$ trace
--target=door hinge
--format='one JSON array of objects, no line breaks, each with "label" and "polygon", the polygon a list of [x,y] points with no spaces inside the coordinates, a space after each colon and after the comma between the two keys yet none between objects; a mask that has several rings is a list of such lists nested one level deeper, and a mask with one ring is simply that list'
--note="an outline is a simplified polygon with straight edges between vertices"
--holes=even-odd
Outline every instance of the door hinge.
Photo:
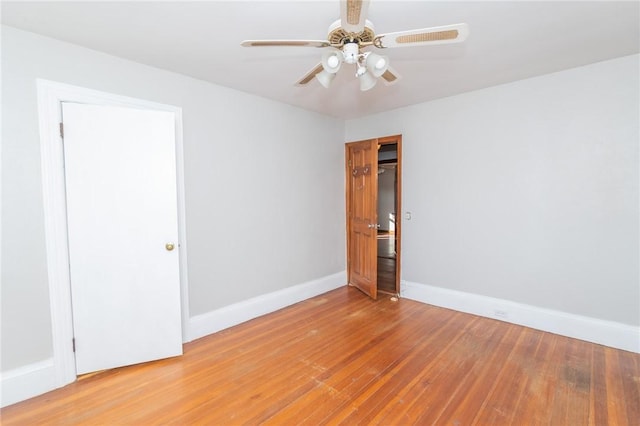
[{"label": "door hinge", "polygon": [[72,349],[75,354],[76,351],[76,347],[75,338],[72,338]]},{"label": "door hinge", "polygon": [[63,124],[61,121],[59,124],[59,129],[60,137],[63,138],[64,138],[64,129]]},{"label": "door hinge", "polygon": [[[352,165],[352,160],[349,160],[348,163],[349,167],[353,166]],[[61,124],[62,126],[62,123]]]}]

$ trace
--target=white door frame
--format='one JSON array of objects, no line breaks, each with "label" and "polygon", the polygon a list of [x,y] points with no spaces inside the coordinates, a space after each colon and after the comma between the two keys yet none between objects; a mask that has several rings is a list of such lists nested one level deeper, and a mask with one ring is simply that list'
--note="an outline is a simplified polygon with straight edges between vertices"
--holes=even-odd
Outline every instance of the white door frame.
[{"label": "white door frame", "polygon": [[63,143],[60,134],[59,124],[62,120],[61,102],[72,102],[99,105],[105,105],[174,112],[176,119],[175,127],[178,218],[178,247],[180,274],[183,343],[186,338],[189,315],[185,211],[182,124],[182,109],[177,107],[98,91],[41,79],[37,79],[41,159],[47,262],[52,327],[53,357],[56,387],[61,387],[76,380],[75,358],[72,346],[73,331],[69,261]]}]

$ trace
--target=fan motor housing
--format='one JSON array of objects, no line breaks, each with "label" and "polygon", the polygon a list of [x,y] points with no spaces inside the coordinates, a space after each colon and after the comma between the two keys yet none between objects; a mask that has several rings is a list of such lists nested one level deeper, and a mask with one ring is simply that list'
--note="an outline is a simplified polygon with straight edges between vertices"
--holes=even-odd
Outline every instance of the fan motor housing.
[{"label": "fan motor housing", "polygon": [[360,46],[372,45],[375,37],[373,25],[369,20],[366,20],[365,26],[362,32],[358,33],[349,33],[342,28],[340,19],[338,19],[329,27],[327,40],[335,47],[340,47],[349,42],[356,42]]}]

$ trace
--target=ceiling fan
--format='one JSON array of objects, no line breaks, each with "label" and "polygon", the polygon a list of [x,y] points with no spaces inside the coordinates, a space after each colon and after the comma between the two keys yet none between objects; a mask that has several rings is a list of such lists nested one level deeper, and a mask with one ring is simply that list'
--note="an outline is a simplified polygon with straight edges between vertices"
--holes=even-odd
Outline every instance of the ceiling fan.
[{"label": "ceiling fan", "polygon": [[374,87],[379,77],[389,84],[395,83],[399,77],[398,73],[390,68],[388,57],[364,49],[372,46],[380,49],[464,42],[468,34],[468,27],[465,23],[380,34],[376,35],[372,23],[366,18],[370,0],[340,0],[340,18],[329,26],[327,40],[245,40],[240,44],[245,47],[286,46],[328,48],[322,55],[322,61],[298,81],[295,85],[302,86],[308,84],[314,77],[327,89],[343,63],[356,65],[356,76],[359,80],[361,90],[366,91]]}]

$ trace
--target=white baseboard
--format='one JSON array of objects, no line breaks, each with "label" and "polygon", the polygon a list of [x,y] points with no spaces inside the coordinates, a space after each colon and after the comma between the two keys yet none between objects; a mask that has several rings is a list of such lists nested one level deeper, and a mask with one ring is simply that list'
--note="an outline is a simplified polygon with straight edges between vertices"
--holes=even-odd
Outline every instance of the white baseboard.
[{"label": "white baseboard", "polygon": [[552,310],[496,298],[442,288],[402,280],[401,291],[402,297],[433,305],[525,326],[544,331],[633,352],[640,353],[640,327]]},{"label": "white baseboard", "polygon": [[[430,286],[407,281],[403,281],[401,287],[401,297],[433,305],[504,321],[637,353],[640,353],[640,328],[624,324],[571,314],[495,298]],[[346,285],[346,271],[332,275],[243,301],[200,315],[190,318],[187,329],[189,341],[208,335],[340,287]],[[39,395],[57,388],[53,359],[48,359],[2,373],[0,402],[2,407]]]},{"label": "white baseboard", "polygon": [[194,340],[230,327],[318,295],[346,285],[346,271],[338,273],[297,285],[242,301],[207,313],[195,316],[190,319],[187,329],[187,341]]},{"label": "white baseboard", "polygon": [[55,379],[55,372],[53,358],[24,366],[2,373],[1,378],[1,396],[0,394],[1,408],[47,392],[56,388]]},{"label": "white baseboard", "polygon": [[[188,341],[199,338],[304,300],[337,288],[346,285],[346,271],[332,275],[240,302],[205,314],[190,318],[187,329],[188,333]],[[56,384],[56,374],[53,358],[10,370],[2,373],[0,380],[0,406],[4,407],[45,393],[60,387]]]}]

